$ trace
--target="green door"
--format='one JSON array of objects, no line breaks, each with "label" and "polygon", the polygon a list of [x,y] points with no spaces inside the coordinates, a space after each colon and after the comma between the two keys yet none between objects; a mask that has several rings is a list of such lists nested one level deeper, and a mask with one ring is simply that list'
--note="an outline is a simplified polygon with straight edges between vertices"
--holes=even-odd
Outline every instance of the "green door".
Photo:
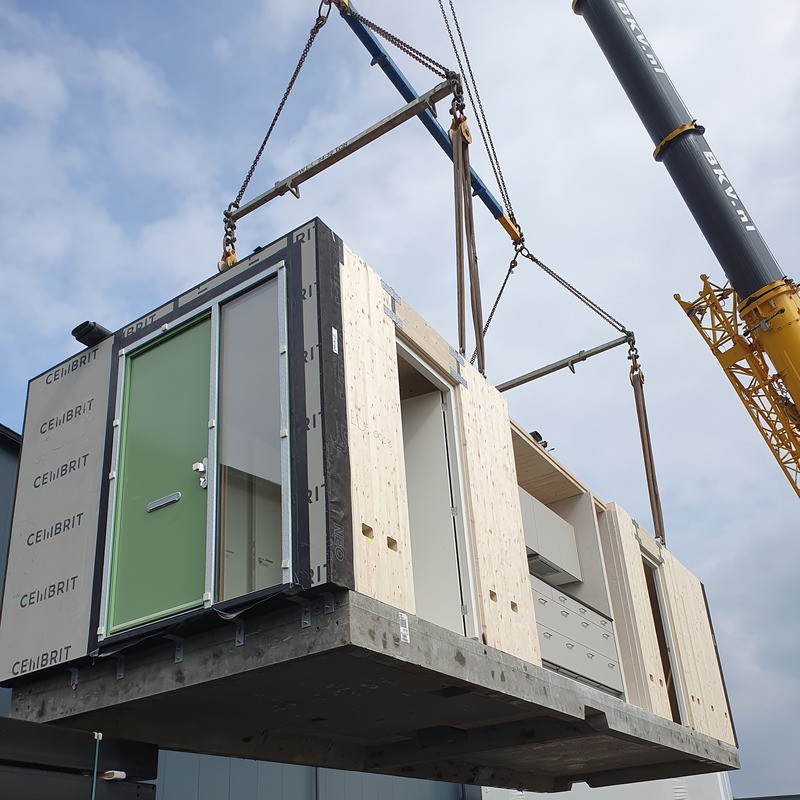
[{"label": "green door", "polygon": [[132,354],[127,358],[119,451],[113,549],[109,589],[108,634],[202,605],[205,583],[207,492],[193,466],[208,457],[210,360],[210,318],[206,318]]}]

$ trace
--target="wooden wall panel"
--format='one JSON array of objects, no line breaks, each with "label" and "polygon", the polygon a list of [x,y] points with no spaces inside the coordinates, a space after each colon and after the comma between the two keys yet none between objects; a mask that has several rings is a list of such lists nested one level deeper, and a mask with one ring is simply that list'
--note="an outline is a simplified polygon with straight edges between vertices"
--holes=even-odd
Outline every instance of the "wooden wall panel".
[{"label": "wooden wall panel", "polygon": [[415,613],[409,521],[407,509],[401,414],[398,381],[395,324],[384,311],[392,302],[378,275],[345,246],[341,280],[347,401],[352,486],[354,562],[357,591],[411,613]]},{"label": "wooden wall panel", "polygon": [[529,578],[507,404],[502,396],[474,369],[466,365],[461,369],[468,385],[458,387],[457,392],[462,418],[462,437],[466,476],[467,502],[476,568],[477,588],[484,637],[487,644],[533,663],[541,664],[532,594]]},{"label": "wooden wall panel", "polygon": [[402,327],[398,331],[398,336],[420,356],[432,365],[438,368],[443,378],[448,379],[451,384],[456,382],[450,378],[451,371],[457,371],[458,365],[449,343],[425,321],[417,312],[395,294],[394,311],[402,323]]},{"label": "wooden wall panel", "polygon": [[617,504],[611,503],[600,516],[600,535],[607,572],[617,638],[626,686],[626,698],[628,702],[667,719],[672,718],[643,566],[641,547],[633,520]]},{"label": "wooden wall panel", "polygon": [[696,730],[731,744],[735,743],[729,708],[720,672],[702,586],[699,580],[667,550],[663,550],[662,581],[667,601],[674,644],[682,675],[686,706],[689,713],[688,724]]}]

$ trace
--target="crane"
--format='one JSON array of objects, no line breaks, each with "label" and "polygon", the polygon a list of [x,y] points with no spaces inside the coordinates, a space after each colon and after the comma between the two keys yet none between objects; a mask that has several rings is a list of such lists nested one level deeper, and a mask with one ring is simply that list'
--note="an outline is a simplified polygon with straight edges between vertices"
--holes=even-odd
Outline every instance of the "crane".
[{"label": "crane", "polygon": [[[797,285],[780,268],[727,174],[704,137],[705,129],[691,116],[627,3],[622,0],[572,0],[573,11],[584,18],[655,145],[654,158],[664,164],[722,268],[728,282],[720,286],[702,274],[702,288],[697,298],[686,302],[676,293],[675,298],[711,350],[796,493],[800,495],[800,296]],[[321,0],[317,21],[270,128],[237,197],[225,213],[226,230],[220,270],[235,264],[235,222],[275,197],[290,192],[299,196],[298,184],[415,114],[451,160],[455,156],[451,138],[435,117],[433,103],[450,91],[460,91],[460,76],[358,14],[351,0]],[[370,130],[334,150],[241,207],[239,202],[316,34],[324,24],[334,5],[340,14],[408,105]],[[633,374],[638,371],[633,334],[538,260],[525,246],[523,234],[511,210],[501,172],[498,177],[506,206],[505,210],[471,166],[465,178],[474,195],[487,207],[513,241],[516,253],[509,269],[509,275],[520,255],[533,261],[622,332],[625,337],[609,344],[630,343]],[[383,47],[373,30],[446,79],[443,84],[420,96]],[[476,340],[482,352],[482,340],[495,309],[484,327],[477,311]],[[463,351],[464,334],[460,311],[460,344]],[[646,464],[649,446],[643,437]]]},{"label": "crane", "polygon": [[706,275],[701,276],[702,286],[698,298],[688,301],[675,297],[720,364],[796,493],[800,496],[800,301],[797,285],[782,271],[704,135],[705,131],[689,113],[626,1],[616,0],[572,0],[573,10],[586,22],[655,145],[654,158],[664,164],[720,264],[728,282],[723,285],[713,283]]}]

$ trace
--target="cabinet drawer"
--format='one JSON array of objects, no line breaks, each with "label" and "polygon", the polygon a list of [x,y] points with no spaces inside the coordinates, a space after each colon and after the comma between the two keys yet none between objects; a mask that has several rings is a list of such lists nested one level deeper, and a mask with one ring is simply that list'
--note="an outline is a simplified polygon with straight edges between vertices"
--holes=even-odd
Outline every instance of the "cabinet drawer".
[{"label": "cabinet drawer", "polygon": [[621,692],[623,688],[618,662],[588,648],[580,643],[544,626],[538,626],[542,659],[614,690]]}]

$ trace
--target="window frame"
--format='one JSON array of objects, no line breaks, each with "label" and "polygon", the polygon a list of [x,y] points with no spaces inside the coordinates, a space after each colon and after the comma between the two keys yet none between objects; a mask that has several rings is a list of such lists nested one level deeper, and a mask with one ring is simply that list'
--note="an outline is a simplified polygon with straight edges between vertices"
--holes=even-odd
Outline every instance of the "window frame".
[{"label": "window frame", "polygon": [[[288,319],[288,301],[286,261],[280,260],[267,269],[200,304],[129,345],[118,349],[116,366],[111,367],[117,381],[114,392],[109,496],[105,532],[97,641],[101,643],[148,629],[161,627],[204,609],[234,605],[244,599],[275,591],[292,583],[293,567],[293,541],[291,458],[291,432],[289,398]],[[205,583],[202,609],[192,609],[107,635],[111,575],[118,496],[117,476],[121,451],[121,424],[125,393],[128,358],[146,347],[152,346],[162,337],[169,335],[202,316],[211,314],[209,375],[208,452],[205,563]],[[278,345],[281,448],[281,511],[282,523],[281,546],[282,551],[281,576],[283,583],[223,601],[218,597],[217,558],[218,506],[218,423],[219,419],[221,306],[270,281],[278,280],[278,306],[279,338]]]}]

